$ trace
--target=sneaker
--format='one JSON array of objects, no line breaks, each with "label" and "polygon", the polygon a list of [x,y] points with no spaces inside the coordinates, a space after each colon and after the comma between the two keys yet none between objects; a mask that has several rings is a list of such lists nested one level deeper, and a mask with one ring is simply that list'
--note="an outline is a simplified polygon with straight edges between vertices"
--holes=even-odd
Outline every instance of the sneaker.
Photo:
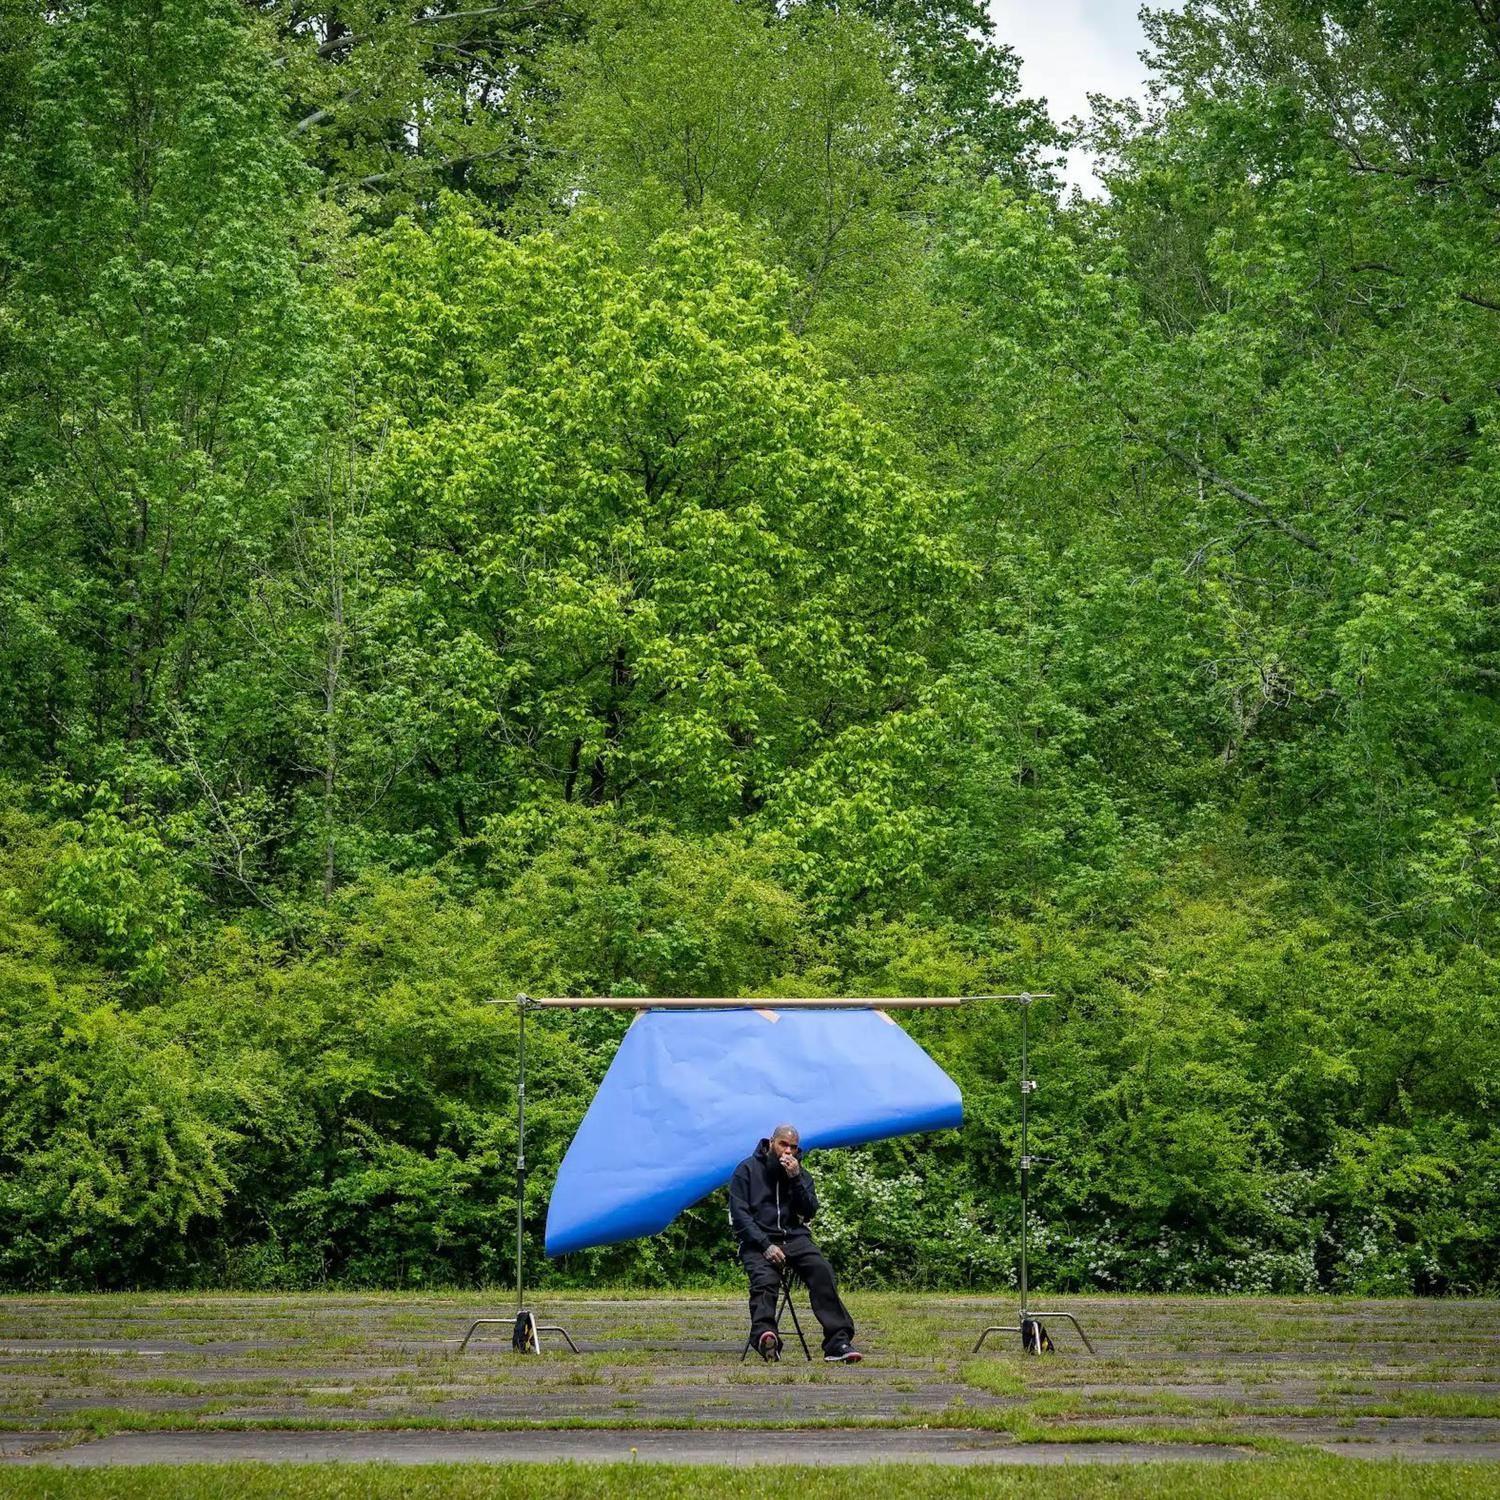
[{"label": "sneaker", "polygon": [[835,1347],[832,1351],[825,1354],[825,1362],[851,1363],[859,1363],[863,1357],[862,1353],[848,1343]]},{"label": "sneaker", "polygon": [[763,1359],[769,1362],[779,1361],[782,1346],[781,1341],[776,1332],[768,1330],[761,1335],[757,1343],[757,1348]]}]

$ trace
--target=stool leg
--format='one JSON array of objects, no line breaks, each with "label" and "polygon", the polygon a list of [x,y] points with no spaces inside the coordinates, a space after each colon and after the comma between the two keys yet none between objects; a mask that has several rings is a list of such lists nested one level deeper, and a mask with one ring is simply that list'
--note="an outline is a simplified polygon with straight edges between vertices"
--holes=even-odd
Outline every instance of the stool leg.
[{"label": "stool leg", "polygon": [[784,1275],[782,1279],[782,1296],[781,1309],[778,1315],[778,1323],[782,1313],[790,1313],[793,1325],[807,1361],[811,1362],[811,1354],[800,1324],[792,1297],[792,1277]]}]

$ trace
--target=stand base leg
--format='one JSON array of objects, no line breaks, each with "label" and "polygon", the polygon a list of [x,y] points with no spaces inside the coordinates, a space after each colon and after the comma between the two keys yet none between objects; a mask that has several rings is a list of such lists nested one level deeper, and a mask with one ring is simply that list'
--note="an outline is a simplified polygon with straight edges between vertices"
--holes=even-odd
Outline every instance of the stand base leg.
[{"label": "stand base leg", "polygon": [[1017,1326],[992,1326],[984,1329],[971,1352],[978,1353],[989,1335],[995,1333],[1009,1333],[1020,1334],[1022,1330]]},{"label": "stand base leg", "polygon": [[512,1317],[486,1317],[477,1319],[471,1324],[460,1345],[460,1354],[466,1350],[477,1329],[486,1325],[503,1325],[512,1329],[512,1344],[518,1353],[540,1353],[539,1333],[554,1333],[560,1335],[574,1354],[580,1352],[567,1330],[557,1325],[540,1325],[529,1312],[523,1311]]},{"label": "stand base leg", "polygon": [[[1078,1333],[1088,1352],[1092,1355],[1097,1353],[1082,1326],[1072,1314],[1059,1311],[1036,1311],[1023,1309],[1019,1315],[1021,1324],[1048,1319],[1069,1321]],[[1024,1329],[1020,1326],[992,1326],[983,1330],[972,1351],[978,1353],[989,1335],[995,1333],[1006,1333],[1021,1334]]]},{"label": "stand base leg", "polygon": [[1059,1311],[1043,1312],[1028,1312],[1023,1316],[1035,1320],[1040,1320],[1045,1318],[1056,1319],[1062,1319],[1070,1322],[1078,1333],[1088,1351],[1092,1355],[1097,1352],[1076,1317],[1068,1313]]},{"label": "stand base leg", "polygon": [[565,1329],[557,1325],[535,1325],[537,1331],[558,1334],[566,1341],[571,1351],[576,1354],[580,1352],[570,1336]]}]

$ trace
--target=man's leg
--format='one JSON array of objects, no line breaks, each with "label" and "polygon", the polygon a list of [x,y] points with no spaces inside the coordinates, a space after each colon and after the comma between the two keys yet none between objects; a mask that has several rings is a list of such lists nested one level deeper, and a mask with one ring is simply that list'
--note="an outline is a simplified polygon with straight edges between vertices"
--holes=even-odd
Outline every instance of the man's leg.
[{"label": "man's leg", "polygon": [[752,1246],[744,1246],[740,1252],[741,1260],[749,1278],[749,1307],[751,1322],[751,1341],[758,1347],[762,1333],[777,1331],[776,1317],[778,1293],[780,1288],[779,1273],[765,1258],[764,1253]]},{"label": "man's leg", "polygon": [[823,1349],[826,1356],[852,1344],[854,1329],[853,1321],[839,1296],[834,1273],[826,1260],[809,1239],[799,1238],[785,1246],[788,1261],[807,1287],[812,1310],[823,1330]]}]

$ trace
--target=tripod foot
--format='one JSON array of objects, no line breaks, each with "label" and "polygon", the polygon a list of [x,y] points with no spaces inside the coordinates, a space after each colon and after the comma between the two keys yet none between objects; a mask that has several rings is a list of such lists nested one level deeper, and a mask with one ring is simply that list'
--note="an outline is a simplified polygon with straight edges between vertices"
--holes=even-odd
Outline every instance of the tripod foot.
[{"label": "tripod foot", "polygon": [[477,1319],[471,1324],[460,1345],[460,1354],[466,1350],[475,1333],[483,1325],[502,1325],[512,1328],[512,1348],[520,1353],[541,1353],[539,1334],[544,1332],[559,1334],[574,1354],[581,1353],[567,1330],[557,1325],[541,1325],[536,1322],[533,1313],[523,1311],[512,1317],[490,1317]]},{"label": "tripod foot", "polygon": [[978,1353],[989,1335],[995,1333],[1014,1333],[1018,1334],[1022,1331],[1019,1327],[1001,1326],[992,1326],[983,1330],[973,1349],[972,1353]]},{"label": "tripod foot", "polygon": [[555,1333],[561,1336],[566,1342],[571,1351],[576,1354],[580,1352],[568,1332],[560,1326],[554,1325],[534,1325],[537,1332]]},{"label": "tripod foot", "polygon": [[1058,1311],[1043,1312],[1039,1311],[1025,1310],[1020,1314],[1020,1321],[1023,1326],[992,1326],[983,1330],[973,1348],[973,1353],[978,1353],[989,1335],[997,1333],[1023,1334],[1027,1331],[1024,1325],[1040,1321],[1045,1318],[1066,1320],[1070,1322],[1078,1333],[1088,1352],[1093,1356],[1097,1353],[1088,1336],[1076,1318],[1072,1314]]},{"label": "tripod foot", "polygon": [[1037,1320],[1045,1318],[1062,1319],[1070,1322],[1078,1333],[1090,1355],[1096,1354],[1094,1347],[1076,1317],[1068,1313],[1059,1311],[1045,1312],[1028,1311],[1022,1317]]},{"label": "tripod foot", "polygon": [[514,1320],[510,1318],[481,1318],[476,1320],[471,1324],[460,1345],[460,1353],[464,1352],[467,1348],[476,1331],[482,1326],[489,1325],[502,1325],[511,1326]]}]

